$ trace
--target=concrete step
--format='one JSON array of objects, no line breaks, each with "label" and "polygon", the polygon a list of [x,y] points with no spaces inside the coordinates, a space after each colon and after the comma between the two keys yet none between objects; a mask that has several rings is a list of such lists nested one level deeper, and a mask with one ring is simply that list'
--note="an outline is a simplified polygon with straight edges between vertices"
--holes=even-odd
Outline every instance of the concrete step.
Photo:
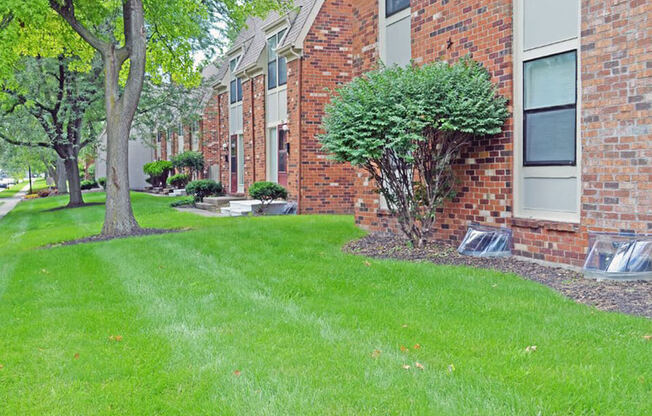
[{"label": "concrete step", "polygon": [[[230,202],[230,213],[232,216],[255,215],[259,215],[259,211],[262,204],[260,201],[254,200],[242,200],[240,201],[234,201]],[[265,215],[282,215],[287,203],[284,201],[274,201],[265,207]]]},{"label": "concrete step", "polygon": [[219,208],[215,206],[212,204],[204,202],[198,202],[195,204],[196,208],[208,211],[215,212],[219,212]]},{"label": "concrete step", "polygon": [[232,201],[236,201],[245,200],[246,198],[242,196],[220,196],[216,197],[206,197],[203,202],[208,203],[220,208],[223,207],[228,206]]}]

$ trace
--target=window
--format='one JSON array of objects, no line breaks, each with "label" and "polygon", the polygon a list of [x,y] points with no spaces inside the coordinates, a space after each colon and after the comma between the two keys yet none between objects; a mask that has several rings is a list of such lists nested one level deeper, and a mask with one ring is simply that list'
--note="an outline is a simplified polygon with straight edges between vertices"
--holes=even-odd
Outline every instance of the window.
[{"label": "window", "polygon": [[184,152],[184,135],[183,126],[182,122],[179,122],[178,125],[178,137],[177,135],[178,141],[178,153],[180,153]]},{"label": "window", "polygon": [[385,0],[386,10],[386,18],[398,12],[410,7],[410,0]]},{"label": "window", "polygon": [[285,85],[287,82],[287,67],[286,58],[277,55],[276,50],[282,41],[287,29],[283,29],[273,36],[269,38],[267,43],[268,61],[268,76],[267,80],[268,84],[268,89],[273,89],[279,86]]},{"label": "window", "polygon": [[197,120],[192,123],[191,132],[191,142],[192,150],[195,151],[199,150],[200,125],[200,121]]},{"label": "window", "polygon": [[241,102],[243,98],[242,83],[240,78],[233,77],[233,74],[238,62],[239,57],[230,60],[230,71],[232,75],[230,85],[230,103],[233,104],[237,102]]},{"label": "window", "polygon": [[523,145],[523,160],[524,166],[543,166],[566,165],[575,166],[576,159],[576,50],[524,62],[523,73],[524,86]]}]

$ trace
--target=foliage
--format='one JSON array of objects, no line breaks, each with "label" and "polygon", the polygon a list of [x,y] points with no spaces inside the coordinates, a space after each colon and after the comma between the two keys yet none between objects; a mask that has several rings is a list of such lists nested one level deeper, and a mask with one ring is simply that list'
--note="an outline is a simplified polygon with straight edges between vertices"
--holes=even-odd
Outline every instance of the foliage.
[{"label": "foliage", "polygon": [[170,205],[171,207],[175,207],[190,206],[194,205],[195,201],[194,197],[185,197],[178,200],[171,202]]},{"label": "foliage", "polygon": [[143,172],[151,177],[149,182],[155,187],[161,187],[165,186],[167,178],[170,172],[173,168],[172,162],[163,160],[146,163],[143,167]]},{"label": "foliage", "polygon": [[213,180],[207,179],[197,180],[188,183],[185,189],[187,194],[194,196],[195,201],[201,202],[205,197],[209,196],[213,196],[222,194],[223,190],[222,184]]},{"label": "foliage", "polygon": [[287,199],[287,190],[279,184],[272,182],[260,181],[262,182],[256,182],[250,186],[248,191],[250,196],[253,198],[261,201],[261,206],[258,213],[265,213],[265,207],[273,201],[277,199]]},{"label": "foliage", "polygon": [[89,190],[94,188],[98,185],[97,184],[94,180],[83,180],[82,182],[81,180],[80,186],[82,190]]},{"label": "foliage", "polygon": [[101,177],[97,179],[97,183],[103,188],[106,188],[106,177]]},{"label": "foliage", "polygon": [[461,150],[476,138],[500,133],[508,114],[506,99],[497,95],[489,73],[479,64],[466,57],[454,64],[439,62],[422,66],[381,68],[355,80],[339,89],[327,108],[323,126],[326,132],[320,139],[324,150],[332,154],[336,160],[351,163],[364,169],[374,180],[391,211],[397,215],[401,229],[417,247],[422,245],[434,222],[436,210],[456,192],[452,166]]},{"label": "foliage", "polygon": [[193,151],[186,151],[172,157],[172,162],[175,168],[180,169],[188,168],[190,171],[190,175],[192,176],[194,172],[201,172],[204,168],[205,163],[203,154],[201,152]]},{"label": "foliage", "polygon": [[177,189],[183,189],[188,184],[190,180],[190,176],[187,174],[176,174],[167,178],[167,184],[172,186]]}]

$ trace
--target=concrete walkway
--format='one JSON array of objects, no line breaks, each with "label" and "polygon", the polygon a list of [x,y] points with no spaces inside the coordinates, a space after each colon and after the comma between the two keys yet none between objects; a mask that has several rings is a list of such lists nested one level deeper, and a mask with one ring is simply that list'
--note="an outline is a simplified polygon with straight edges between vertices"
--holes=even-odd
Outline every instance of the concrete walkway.
[{"label": "concrete walkway", "polygon": [[4,199],[2,199],[2,204],[0,204],[0,220],[12,210],[14,209],[17,204],[21,201],[23,197],[26,193],[30,185],[26,185],[20,192],[16,194],[12,197]]}]

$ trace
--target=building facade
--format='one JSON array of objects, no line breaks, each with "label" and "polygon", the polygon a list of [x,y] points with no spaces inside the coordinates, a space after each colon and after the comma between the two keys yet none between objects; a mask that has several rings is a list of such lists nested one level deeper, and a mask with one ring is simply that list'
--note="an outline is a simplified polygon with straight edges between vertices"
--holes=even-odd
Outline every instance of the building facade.
[{"label": "building facade", "polygon": [[324,107],[329,100],[331,90],[350,80],[352,75],[352,7],[350,2],[339,0],[299,0],[294,2],[294,9],[284,14],[271,13],[266,19],[250,19],[219,67],[214,84],[214,93],[207,102],[202,119],[203,151],[209,167],[209,176],[222,182],[228,194],[236,195],[245,194],[252,182],[269,181],[279,183],[288,190],[289,199],[297,203],[299,213],[353,213],[354,173],[351,165],[334,162],[322,151],[318,139]]},{"label": "building facade", "polygon": [[[590,232],[652,233],[652,56],[651,31],[652,3],[644,1],[562,0],[498,0],[486,1],[452,0],[423,1],[413,0],[353,0],[353,74],[358,77],[373,67],[379,59],[388,64],[423,64],[437,60],[453,61],[469,54],[489,70],[500,94],[509,98],[511,116],[500,135],[476,140],[456,163],[455,170],[461,182],[458,195],[439,212],[437,229],[432,238],[459,243],[470,223],[512,228],[515,254],[533,259],[580,266],[585,258]],[[356,173],[355,217],[358,225],[371,230],[396,230],[396,224],[375,189],[373,181],[362,171]]]}]

